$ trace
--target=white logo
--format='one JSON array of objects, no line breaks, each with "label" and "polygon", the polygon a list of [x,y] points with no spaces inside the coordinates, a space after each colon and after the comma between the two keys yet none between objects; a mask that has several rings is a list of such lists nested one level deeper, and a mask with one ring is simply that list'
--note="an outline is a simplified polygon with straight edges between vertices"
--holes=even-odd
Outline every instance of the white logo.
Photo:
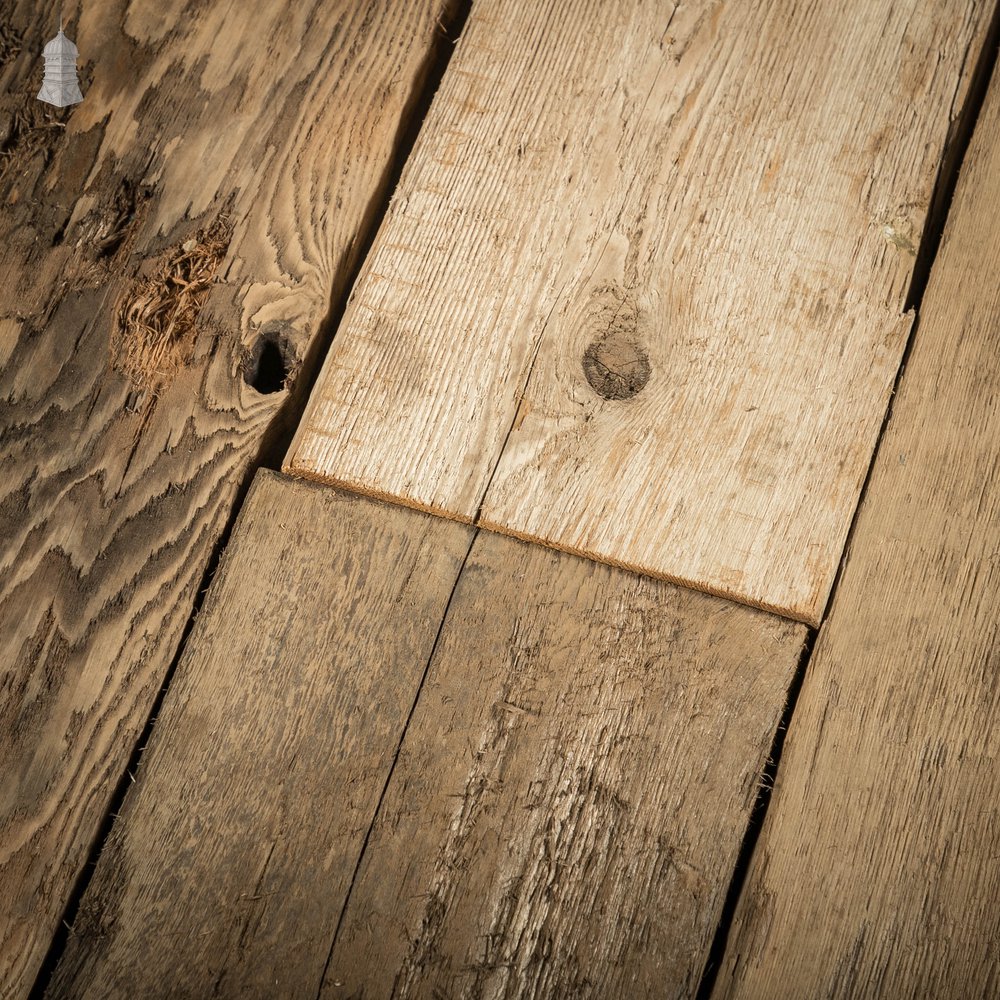
[{"label": "white logo", "polygon": [[60,107],[72,105],[83,100],[77,77],[76,62],[78,55],[78,48],[63,32],[60,18],[59,33],[46,44],[43,51],[45,63],[43,84],[37,96],[38,100]]}]

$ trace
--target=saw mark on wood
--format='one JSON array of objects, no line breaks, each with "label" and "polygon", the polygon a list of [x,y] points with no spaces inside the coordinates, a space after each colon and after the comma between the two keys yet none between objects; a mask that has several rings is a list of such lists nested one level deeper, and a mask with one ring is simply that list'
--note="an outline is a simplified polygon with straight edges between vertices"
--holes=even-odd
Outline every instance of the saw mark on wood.
[{"label": "saw mark on wood", "polygon": [[847,2],[789,7],[776,0],[739,4],[547,5],[531,12],[515,0],[482,0],[428,120],[428,133],[401,179],[402,212],[388,218],[285,463],[292,474],[340,484],[817,624],[821,618],[910,323],[905,303],[938,163],[950,140],[946,117],[968,74],[966,53],[982,47],[988,5],[955,0],[912,11],[881,0],[859,18]]}]

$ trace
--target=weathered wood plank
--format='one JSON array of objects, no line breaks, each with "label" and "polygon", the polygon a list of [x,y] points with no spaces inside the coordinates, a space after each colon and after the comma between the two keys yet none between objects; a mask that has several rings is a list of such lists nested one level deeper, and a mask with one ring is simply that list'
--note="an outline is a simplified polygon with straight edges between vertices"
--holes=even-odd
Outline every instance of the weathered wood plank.
[{"label": "weathered wood plank", "polygon": [[260,473],[174,678],[136,781],[100,859],[49,992],[52,997],[153,997],[168,983],[170,996],[316,996],[348,888],[474,528]]},{"label": "weathered wood plank", "polygon": [[[366,227],[371,226],[409,110],[440,39],[438,0],[246,5],[178,0],[66,4],[67,29],[80,48],[85,100],[65,113],[37,103],[43,42],[54,33],[56,6],[23,1],[4,5],[0,30],[0,264],[5,298],[0,310],[0,718],[0,993],[16,998],[28,989],[171,660],[213,550],[260,449],[282,431],[290,396],[332,302],[341,297]],[[254,376],[262,352],[269,381]]]},{"label": "weathered wood plank", "polygon": [[1000,81],[995,77],[963,168],[949,220],[921,309],[919,328],[861,511],[842,578],[811,662],[793,718],[772,802],[738,909],[716,996],[773,998],[777,982],[785,995],[821,998],[931,997],[944,999],[1000,996],[1000,726],[1000,639],[996,618],[1000,603],[1000,365],[996,336],[1000,304],[1000,234],[995,207],[1000,203]]},{"label": "weathered wood plank", "polygon": [[479,535],[449,602],[473,529],[422,514],[268,476],[247,505],[154,729],[154,738],[83,901],[49,995],[61,998],[143,995],[168,981],[177,996],[317,995],[360,852],[431,650],[427,679],[350,900],[321,995],[486,995],[661,995],[683,994],[699,976],[806,627],[637,575],[488,533]]},{"label": "weathered wood plank", "polygon": [[478,536],[459,582],[427,678],[348,905],[321,997],[663,997],[692,995],[702,971],[760,776],[806,631],[804,626],[608,566],[483,532]]},{"label": "weathered wood plank", "polygon": [[459,518],[486,525],[816,623],[829,592],[910,325],[904,301],[946,137],[986,29],[990,4],[965,0],[802,4],[767,1],[685,4],[483,0],[476,5],[293,446],[286,469]]}]

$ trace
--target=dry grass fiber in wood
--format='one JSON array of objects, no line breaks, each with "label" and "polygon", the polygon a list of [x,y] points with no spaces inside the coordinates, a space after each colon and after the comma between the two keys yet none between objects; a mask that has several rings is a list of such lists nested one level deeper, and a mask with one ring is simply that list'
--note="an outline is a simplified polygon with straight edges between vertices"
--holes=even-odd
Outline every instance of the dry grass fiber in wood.
[{"label": "dry grass fiber in wood", "polygon": [[156,390],[190,360],[194,346],[197,317],[220,263],[226,254],[231,236],[230,220],[223,216],[172,251],[152,275],[138,279],[120,303],[116,316],[112,356],[116,367],[123,371],[139,388]]}]

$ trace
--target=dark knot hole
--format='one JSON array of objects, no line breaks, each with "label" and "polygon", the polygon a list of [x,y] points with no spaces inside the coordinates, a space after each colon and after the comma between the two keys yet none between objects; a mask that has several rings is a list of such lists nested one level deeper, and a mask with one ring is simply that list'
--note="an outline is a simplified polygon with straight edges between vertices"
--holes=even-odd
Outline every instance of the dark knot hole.
[{"label": "dark knot hole", "polygon": [[274,337],[267,335],[261,335],[243,366],[243,377],[245,382],[261,394],[271,394],[285,389],[289,373],[289,366],[282,348]]}]

